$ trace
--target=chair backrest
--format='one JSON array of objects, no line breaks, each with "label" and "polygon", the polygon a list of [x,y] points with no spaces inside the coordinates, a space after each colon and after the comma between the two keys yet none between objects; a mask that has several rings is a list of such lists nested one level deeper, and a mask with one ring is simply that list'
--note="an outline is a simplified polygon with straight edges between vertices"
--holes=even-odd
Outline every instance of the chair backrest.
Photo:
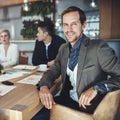
[{"label": "chair backrest", "polygon": [[24,54],[24,52],[20,50],[19,53],[19,64],[28,64],[28,56]]},{"label": "chair backrest", "polygon": [[24,55],[19,55],[19,64],[28,64],[28,56]]}]

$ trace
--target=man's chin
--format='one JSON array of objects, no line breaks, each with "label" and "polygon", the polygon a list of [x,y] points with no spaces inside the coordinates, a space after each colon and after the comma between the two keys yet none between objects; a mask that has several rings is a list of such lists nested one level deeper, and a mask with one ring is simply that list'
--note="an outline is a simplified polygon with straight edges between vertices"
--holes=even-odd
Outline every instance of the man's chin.
[{"label": "man's chin", "polygon": [[67,40],[70,42],[74,41],[74,38],[72,37],[67,37]]}]

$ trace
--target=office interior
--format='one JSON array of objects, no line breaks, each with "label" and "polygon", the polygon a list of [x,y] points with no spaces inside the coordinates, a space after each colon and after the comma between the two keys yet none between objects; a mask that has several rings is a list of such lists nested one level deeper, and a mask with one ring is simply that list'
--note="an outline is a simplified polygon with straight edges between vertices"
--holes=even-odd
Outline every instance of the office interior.
[{"label": "office interior", "polygon": [[[75,6],[79,7],[85,11],[87,18],[87,26],[84,32],[87,36],[91,38],[91,40],[95,39],[96,40],[103,40],[107,42],[115,51],[119,59],[120,59],[120,13],[119,15],[120,7],[120,0],[6,0],[0,0],[0,29],[4,29],[4,28],[9,30],[11,35],[11,42],[18,44],[19,48],[23,53],[29,57],[28,62],[30,64],[32,64],[31,60],[32,58],[32,51],[33,53],[36,38],[25,38],[21,35],[21,31],[23,28],[23,21],[26,20],[26,21],[33,20],[43,20],[43,17],[40,15],[22,16],[21,14],[21,10],[23,10],[26,12],[30,11],[29,10],[29,5],[33,3],[36,2],[46,2],[52,2],[54,8],[53,11],[46,17],[50,17],[53,21],[55,25],[56,33],[57,34],[64,38],[66,38],[65,37],[62,30],[61,19],[61,14],[64,9],[70,6]],[[28,10],[26,10],[25,5],[28,5]],[[92,5],[93,1],[96,3]]]},{"label": "office interior", "polygon": [[[84,31],[85,34],[92,39],[94,39],[99,40],[99,39],[107,41],[110,46],[114,49],[119,58],[120,58],[120,41],[119,43],[120,38],[120,34],[119,30],[120,26],[120,15],[118,11],[120,10],[119,5],[120,5],[120,1],[118,0],[69,0],[20,0],[16,2],[15,0],[11,0],[3,1],[5,0],[0,0],[0,29],[1,29],[5,28],[9,30],[11,35],[11,42],[13,42],[19,45],[20,50],[24,51],[24,52],[28,57],[29,55],[29,64],[31,64],[32,51],[33,51],[36,38],[37,37],[31,37],[25,38],[22,34],[21,36],[21,32],[24,27],[23,21],[41,20],[42,22],[43,18],[42,15],[30,15],[26,16],[22,15],[21,11],[28,12],[29,12],[29,8],[30,4],[32,4],[36,2],[39,2],[39,6],[40,5],[46,2],[51,2],[54,8],[53,8],[52,12],[48,15],[46,16],[49,18],[54,22],[55,26],[56,34],[60,35],[61,37],[65,38],[62,30],[61,19],[61,14],[64,9],[72,5],[79,7],[85,11],[87,19],[87,26],[85,30]],[[27,5],[27,11],[25,7],[25,5]],[[34,29],[35,33],[37,30],[35,31]]]}]

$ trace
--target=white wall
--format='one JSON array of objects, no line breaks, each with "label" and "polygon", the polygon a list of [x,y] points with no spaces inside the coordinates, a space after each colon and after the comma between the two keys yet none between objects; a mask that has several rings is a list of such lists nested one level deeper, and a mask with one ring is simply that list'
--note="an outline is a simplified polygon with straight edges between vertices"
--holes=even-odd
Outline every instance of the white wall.
[{"label": "white wall", "polygon": [[4,28],[9,30],[11,35],[11,39],[14,40],[22,39],[22,35],[21,37],[20,32],[23,26],[20,12],[21,10],[21,6],[11,6],[13,7],[8,7],[0,8],[0,29],[4,29]]}]

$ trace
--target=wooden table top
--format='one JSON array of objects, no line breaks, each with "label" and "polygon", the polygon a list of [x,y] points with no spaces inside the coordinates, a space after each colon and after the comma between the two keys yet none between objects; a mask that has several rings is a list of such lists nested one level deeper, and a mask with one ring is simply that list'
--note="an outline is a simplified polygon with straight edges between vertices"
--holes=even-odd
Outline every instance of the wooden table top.
[{"label": "wooden table top", "polygon": [[[5,95],[4,96],[0,96],[0,120],[30,120],[30,118],[32,118],[43,106],[40,102],[38,94],[38,90],[37,90],[35,85],[26,84],[18,83],[17,81],[21,80],[21,79],[25,78],[25,76],[21,76],[23,77],[19,77],[11,80],[9,80],[15,83],[13,84],[17,87]],[[37,72],[35,69],[33,72],[32,70],[32,74],[38,74],[36,75],[41,74],[39,75],[43,74],[41,72]],[[53,88],[52,86],[51,90],[53,93],[55,88],[56,89],[57,86],[55,85],[53,85]]]}]

